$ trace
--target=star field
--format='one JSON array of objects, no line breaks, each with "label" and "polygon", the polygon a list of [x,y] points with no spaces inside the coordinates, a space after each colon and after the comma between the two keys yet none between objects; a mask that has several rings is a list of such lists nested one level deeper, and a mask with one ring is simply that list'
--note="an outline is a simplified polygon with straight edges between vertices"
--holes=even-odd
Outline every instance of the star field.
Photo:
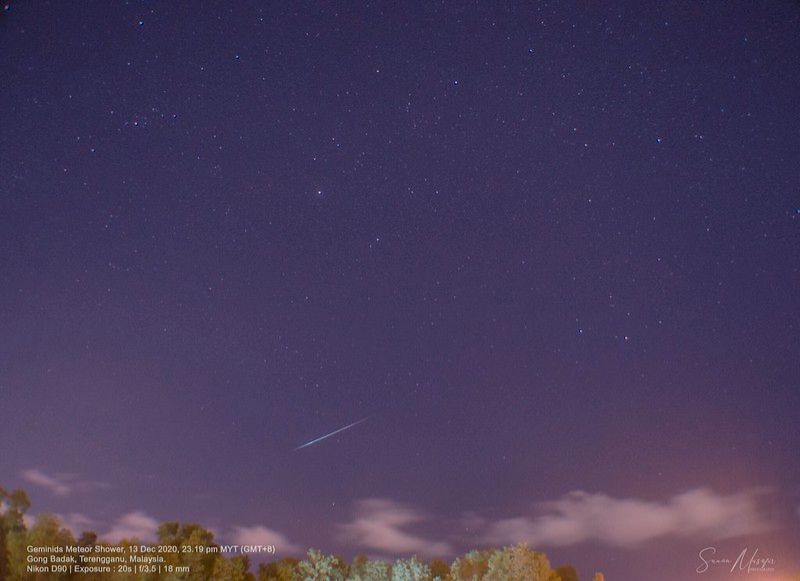
[{"label": "star field", "polygon": [[[11,486],[30,468],[109,484],[62,500],[43,491],[31,497],[44,510],[89,514],[100,525],[138,508],[158,518],[199,521],[220,529],[261,524],[302,545],[350,555],[360,550],[335,527],[384,498],[416,509],[418,532],[460,551],[480,546],[490,525],[576,491],[660,502],[701,487],[727,494],[764,487],[780,532],[750,538],[788,563],[800,537],[800,463],[797,458],[798,235],[797,4],[787,2],[755,6],[626,2],[614,7],[564,3],[304,4],[267,5],[251,1],[197,5],[147,2],[69,4],[10,2],[0,16],[0,50],[5,90],[0,136],[0,475]],[[709,539],[666,538],[630,551],[595,540],[543,546],[556,559],[621,580],[648,563],[660,563],[654,581],[682,578]],[[372,419],[299,452],[297,446],[368,416]]]}]

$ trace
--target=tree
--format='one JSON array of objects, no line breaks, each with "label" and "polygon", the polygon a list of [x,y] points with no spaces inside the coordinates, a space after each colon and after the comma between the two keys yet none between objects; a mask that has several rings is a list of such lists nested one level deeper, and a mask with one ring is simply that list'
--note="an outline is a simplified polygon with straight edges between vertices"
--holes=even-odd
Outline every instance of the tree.
[{"label": "tree", "polygon": [[296,567],[300,561],[292,558],[284,558],[278,561],[259,565],[257,575],[258,581],[294,581]]},{"label": "tree", "polygon": [[216,559],[210,581],[249,581],[255,578],[249,571],[249,559],[245,556],[240,555],[229,559],[221,558]]},{"label": "tree", "polygon": [[30,508],[30,501],[24,490],[20,489],[9,492],[0,486],[0,579],[5,579],[10,575],[7,550],[7,540],[9,535],[13,533],[20,533],[25,531],[24,516],[25,512]]},{"label": "tree", "polygon": [[554,573],[547,558],[544,554],[531,550],[525,544],[521,543],[515,546],[509,547],[494,552],[488,561],[488,570],[484,578],[487,581],[548,581]]},{"label": "tree", "polygon": [[558,567],[555,571],[560,579],[560,581],[579,581],[578,578],[577,572],[574,567],[569,565],[568,565]]},{"label": "tree", "polygon": [[0,524],[3,530],[21,530],[25,528],[23,517],[25,512],[30,508],[31,503],[25,491],[21,489],[17,489],[11,492],[6,491],[3,487],[0,487]]},{"label": "tree", "polygon": [[344,565],[337,557],[326,555],[315,549],[310,549],[307,554],[307,558],[299,563],[296,568],[298,579],[305,581],[344,581],[345,577],[344,570]]},{"label": "tree", "polygon": [[41,512],[37,517],[34,524],[28,532],[23,528],[10,533],[6,540],[8,561],[9,565],[7,579],[11,581],[23,580],[27,581],[39,578],[38,574],[32,576],[26,572],[27,564],[26,560],[28,555],[27,547],[31,545],[37,547],[52,547],[59,546],[64,547],[75,545],[75,540],[70,531],[64,528],[55,516]]},{"label": "tree", "polygon": [[[219,561],[226,559],[219,551],[219,547],[214,542],[214,534],[196,523],[180,523],[176,521],[167,521],[158,526],[158,544],[180,547],[178,553],[164,553],[165,563],[175,566],[188,566],[190,572],[186,577],[187,581],[205,581],[210,578],[217,566]],[[204,547],[211,548],[211,551],[198,551],[195,547]],[[191,547],[191,551],[183,552],[181,547]]]},{"label": "tree", "polygon": [[350,571],[347,581],[391,581],[391,568],[388,563],[379,560],[371,561],[364,555],[357,555],[354,559],[350,567]]},{"label": "tree", "polygon": [[450,568],[448,564],[444,561],[440,559],[435,559],[431,561],[430,566],[431,574],[434,580],[435,581],[437,580],[444,581],[449,578],[450,572]]},{"label": "tree", "polygon": [[409,559],[400,559],[396,560],[392,568],[392,581],[431,581],[432,577],[430,569],[427,565],[418,561],[415,556]]},{"label": "tree", "polygon": [[490,551],[478,551],[476,550],[456,559],[451,566],[450,574],[453,581],[477,581],[482,579],[488,570],[488,562],[492,552]]},{"label": "tree", "polygon": [[98,537],[96,533],[92,531],[83,531],[77,541],[78,546],[86,547],[93,546],[97,544]]}]

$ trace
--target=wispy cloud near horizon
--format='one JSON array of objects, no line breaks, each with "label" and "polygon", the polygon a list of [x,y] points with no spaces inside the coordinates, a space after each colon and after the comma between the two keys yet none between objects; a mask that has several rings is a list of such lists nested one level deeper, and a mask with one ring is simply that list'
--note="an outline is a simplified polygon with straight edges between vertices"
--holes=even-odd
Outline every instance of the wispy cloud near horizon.
[{"label": "wispy cloud near horizon", "polygon": [[345,542],[360,547],[392,554],[416,554],[428,557],[440,557],[452,553],[452,546],[446,542],[432,540],[412,533],[407,530],[409,526],[425,522],[432,519],[420,511],[389,499],[379,498],[358,500],[355,505],[355,516],[351,523],[339,525],[340,537]]},{"label": "wispy cloud near horizon", "polygon": [[282,554],[293,553],[303,553],[306,551],[301,547],[291,542],[288,539],[284,534],[261,525],[255,525],[253,526],[232,526],[230,538],[233,544],[244,545],[271,545],[275,546],[276,550]]},{"label": "wispy cloud near horizon", "polygon": [[107,533],[100,535],[100,537],[111,542],[116,543],[124,539],[137,539],[144,542],[151,542],[156,540],[159,523],[157,519],[140,510],[136,510],[123,515],[117,519]]},{"label": "wispy cloud near horizon", "polygon": [[45,489],[55,496],[65,497],[77,492],[83,493],[110,487],[106,482],[84,480],[73,474],[62,473],[51,475],[37,468],[29,468],[20,471],[20,475],[23,480],[28,483]]},{"label": "wispy cloud near horizon", "polygon": [[707,488],[696,488],[673,496],[665,501],[649,501],[636,498],[614,498],[603,493],[572,492],[555,501],[539,504],[539,515],[514,517],[482,522],[485,529],[484,540],[487,544],[502,544],[526,542],[533,546],[565,546],[592,541],[609,546],[631,548],[653,539],[668,537],[691,538],[701,536],[711,539],[723,539],[765,532],[775,527],[759,504],[764,490],[749,490],[727,495],[719,494]]}]

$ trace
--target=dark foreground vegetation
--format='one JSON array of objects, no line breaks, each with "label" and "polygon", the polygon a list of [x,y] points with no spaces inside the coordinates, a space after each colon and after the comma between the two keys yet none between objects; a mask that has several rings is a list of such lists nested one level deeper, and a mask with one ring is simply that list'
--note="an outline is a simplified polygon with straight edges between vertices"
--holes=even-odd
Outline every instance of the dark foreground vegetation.
[{"label": "dark foreground vegetation", "polygon": [[[31,504],[23,490],[9,492],[0,487],[0,581],[79,579],[85,581],[213,580],[218,581],[420,581],[578,581],[575,569],[570,566],[552,568],[546,555],[521,545],[496,549],[473,551],[449,563],[438,559],[425,563],[415,557],[387,562],[358,556],[348,563],[343,559],[311,549],[304,560],[288,558],[253,566],[246,555],[223,555],[211,532],[197,524],[163,523],[159,526],[157,543],[143,543],[136,539],[125,539],[116,544],[102,542],[93,531],[85,531],[77,539],[54,515],[40,514],[28,527],[25,515]],[[177,552],[151,553],[157,562],[148,562],[144,548],[159,546],[179,547]],[[32,552],[30,547],[50,547],[50,551],[41,553]],[[604,581],[603,574],[596,573],[593,581]],[[67,560],[73,564],[71,572],[64,564]],[[76,572],[76,565],[84,567],[84,571]]]}]

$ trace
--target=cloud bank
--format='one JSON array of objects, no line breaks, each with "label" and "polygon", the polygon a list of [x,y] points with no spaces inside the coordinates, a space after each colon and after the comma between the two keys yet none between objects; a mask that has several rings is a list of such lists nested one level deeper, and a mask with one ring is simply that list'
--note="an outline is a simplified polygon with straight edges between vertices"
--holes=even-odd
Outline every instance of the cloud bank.
[{"label": "cloud bank", "polygon": [[615,547],[633,547],[650,540],[669,536],[686,538],[699,537],[710,539],[722,539],[760,533],[773,528],[759,506],[760,491],[748,491],[727,495],[718,494],[706,488],[697,488],[674,496],[664,502],[650,501],[633,498],[614,498],[602,493],[571,492],[558,500],[542,504],[543,513],[536,516],[520,516],[486,523],[485,541],[489,544],[506,544],[524,541],[533,546],[564,546],[593,541]]}]

